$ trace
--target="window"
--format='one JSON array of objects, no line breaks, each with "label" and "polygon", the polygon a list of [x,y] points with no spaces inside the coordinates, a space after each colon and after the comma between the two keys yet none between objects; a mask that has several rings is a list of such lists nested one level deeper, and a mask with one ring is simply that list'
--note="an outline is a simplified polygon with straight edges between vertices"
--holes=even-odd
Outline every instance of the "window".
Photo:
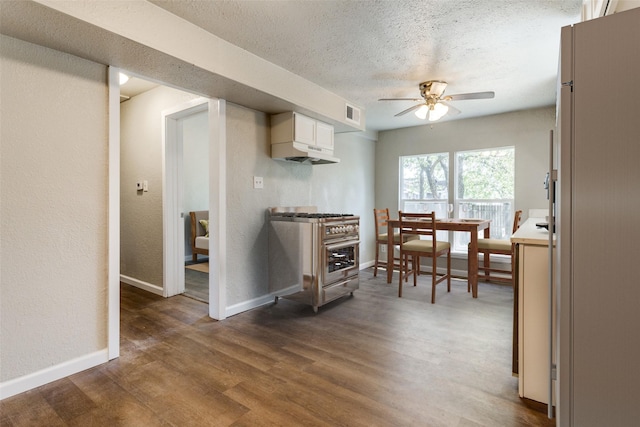
[{"label": "window", "polygon": [[[438,153],[413,156],[404,156],[400,158],[400,210],[408,212],[436,212],[436,217],[445,218],[451,205],[453,216],[457,218],[480,218],[491,219],[491,237],[505,239],[510,236],[513,222],[514,203],[515,151],[514,146],[450,153]],[[442,232],[437,239],[453,241],[453,252],[467,252],[468,234]],[[454,158],[454,171],[449,170],[450,157]],[[455,187],[449,184],[454,181]]]},{"label": "window", "polygon": [[[438,153],[414,156],[404,156],[400,158],[400,209],[404,212],[436,212],[437,217],[446,217],[448,211],[449,197],[449,153]],[[437,239],[448,240],[448,232],[437,232]]]},{"label": "window", "polygon": [[[455,153],[456,190],[455,195],[454,210],[459,218],[478,218],[491,219],[491,238],[508,239],[512,233],[512,227],[514,211],[515,173],[515,151],[514,147],[499,148],[459,152]],[[469,241],[469,236],[462,233],[455,233],[453,251],[466,251],[466,247]]]}]

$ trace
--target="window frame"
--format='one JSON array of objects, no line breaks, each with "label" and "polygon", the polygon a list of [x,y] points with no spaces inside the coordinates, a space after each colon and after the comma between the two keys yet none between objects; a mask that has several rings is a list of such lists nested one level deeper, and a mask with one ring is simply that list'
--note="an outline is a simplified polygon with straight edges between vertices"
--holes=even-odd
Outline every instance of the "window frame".
[{"label": "window frame", "polygon": [[[511,235],[513,217],[515,210],[515,178],[516,174],[515,145],[510,146],[490,147],[467,150],[458,150],[452,151],[399,156],[399,179],[398,210],[410,212],[435,211],[437,217],[444,218],[448,216],[448,205],[453,205],[453,212],[451,216],[458,218],[484,217],[477,213],[479,209],[498,213],[502,218],[497,223],[501,224],[497,228],[493,217],[488,219],[492,219],[491,238],[507,238]],[[513,150],[513,197],[509,199],[459,199],[458,194],[459,174],[458,155],[464,153],[499,151],[501,150]],[[404,199],[405,189],[404,164],[406,158],[413,158],[440,155],[446,155],[448,163],[447,198],[421,199]],[[442,231],[438,233],[438,239],[452,242],[452,253],[467,255],[466,245],[470,238],[469,234]],[[432,208],[416,210],[406,210],[407,203],[430,205],[437,205]],[[464,208],[465,205],[475,205],[475,209],[470,212]],[[506,210],[506,213],[499,213]]]}]

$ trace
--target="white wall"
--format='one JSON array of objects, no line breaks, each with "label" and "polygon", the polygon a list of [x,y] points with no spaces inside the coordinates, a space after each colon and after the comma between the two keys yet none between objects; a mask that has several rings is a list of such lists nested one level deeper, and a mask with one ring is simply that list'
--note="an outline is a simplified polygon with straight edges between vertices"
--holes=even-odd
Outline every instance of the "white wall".
[{"label": "white wall", "polygon": [[314,170],[315,180],[312,187],[311,200],[322,200],[325,210],[329,212],[350,213],[360,216],[360,265],[373,261],[375,255],[374,251],[375,229],[373,214],[375,195],[375,158],[376,142],[366,138],[359,133],[343,133],[335,135],[335,142],[336,146],[335,155],[342,160],[336,168],[338,172],[330,169],[318,168]]},{"label": "white wall", "polygon": [[189,211],[201,211],[208,210],[209,200],[209,180],[208,113],[204,111],[187,117],[181,120],[183,132],[183,172],[184,180],[183,204],[185,231],[185,257],[191,260],[191,223]]},{"label": "white wall", "polygon": [[[340,164],[311,166],[273,160],[270,156],[270,119],[268,114],[227,103],[227,242],[228,264],[225,269],[228,275],[227,306],[239,304],[268,294],[268,282],[266,210],[270,206],[301,205],[317,205],[321,211],[347,212],[362,216],[363,230],[373,228],[372,217],[374,191],[373,186],[374,177],[373,166],[375,143],[351,133],[336,135],[336,154],[341,160]],[[166,87],[160,87],[122,103],[121,208],[121,271],[124,275],[162,288],[162,212],[160,111],[187,101],[192,96]],[[363,232],[362,260],[372,259],[372,244],[366,242],[374,237]],[[150,189],[148,193],[135,192],[135,182],[141,179],[149,180]],[[264,177],[264,189],[253,189],[253,176]]]},{"label": "white wall", "polygon": [[106,66],[0,35],[1,70],[0,75],[2,113],[0,117],[1,160],[0,251],[0,381],[4,382],[47,369],[74,359],[89,357],[96,352],[107,351],[107,208],[108,202],[107,75]]},{"label": "white wall", "polygon": [[[335,155],[342,160],[337,164],[311,166],[273,160],[270,156],[270,132],[268,115],[232,104],[227,104],[227,225],[228,278],[227,305],[234,305],[268,294],[268,268],[266,212],[268,207],[278,206],[317,205],[320,211],[347,212],[362,216],[362,221],[366,224],[373,211],[373,163],[375,143],[351,133],[337,134],[335,142]],[[362,246],[367,258],[373,235],[361,235],[365,242]],[[264,177],[264,189],[253,189],[253,176]]]},{"label": "white wall", "polygon": [[[375,162],[376,180],[375,205],[379,208],[387,207],[396,214],[399,207],[399,156],[441,152],[469,150],[494,147],[515,146],[515,209],[523,209],[523,221],[527,219],[529,208],[547,208],[546,192],[543,187],[545,175],[548,170],[549,133],[555,126],[555,107],[550,107],[497,115],[380,132],[376,146],[376,157]],[[453,266],[466,270],[464,264]]]},{"label": "white wall", "polygon": [[543,208],[547,206],[546,194],[543,184],[548,167],[549,131],[555,127],[555,107],[549,107],[457,121],[380,132],[376,149],[376,207],[389,207],[391,211],[398,211],[399,167],[399,156],[413,155],[437,152],[460,151],[494,147],[515,146],[515,209],[522,209],[526,220],[529,208]]},{"label": "white wall", "polygon": [[[198,97],[195,95],[163,86],[160,86],[152,90],[136,96],[121,104],[121,262],[120,271],[123,276],[163,289],[163,250],[162,149],[162,111],[176,106]],[[137,192],[136,181],[147,180],[149,185],[149,192]]]}]

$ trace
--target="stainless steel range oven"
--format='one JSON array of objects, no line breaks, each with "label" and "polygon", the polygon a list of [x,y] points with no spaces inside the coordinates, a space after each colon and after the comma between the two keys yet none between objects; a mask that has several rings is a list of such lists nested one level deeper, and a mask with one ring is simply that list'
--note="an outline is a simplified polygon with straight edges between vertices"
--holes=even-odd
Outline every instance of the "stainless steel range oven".
[{"label": "stainless steel range oven", "polygon": [[359,217],[347,214],[316,213],[314,207],[300,207],[298,208],[270,208],[269,213],[269,290],[275,297],[276,302],[281,297],[309,304],[317,313],[318,307],[347,294],[352,294],[359,286]]}]

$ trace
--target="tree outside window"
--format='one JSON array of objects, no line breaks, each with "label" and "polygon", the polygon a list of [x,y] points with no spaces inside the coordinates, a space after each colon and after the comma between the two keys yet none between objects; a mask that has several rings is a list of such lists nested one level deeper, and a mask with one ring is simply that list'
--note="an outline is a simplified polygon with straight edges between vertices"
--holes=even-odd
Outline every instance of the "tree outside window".
[{"label": "tree outside window", "polygon": [[415,156],[404,156],[400,158],[401,182],[400,192],[401,196],[400,209],[407,212],[428,212],[435,211],[437,215],[442,217],[446,216],[449,197],[449,153],[437,153]]},{"label": "tree outside window", "polygon": [[[413,156],[404,156],[400,158],[400,210],[408,212],[428,212],[435,211],[438,218],[447,218],[449,203],[454,205],[453,216],[457,218],[476,218],[491,219],[491,237],[504,239],[510,237],[513,221],[515,182],[515,147],[496,148],[450,153],[436,153]],[[449,240],[453,236],[453,251],[466,253],[469,236],[465,233],[455,233],[451,236],[446,232],[438,232],[438,239]],[[450,155],[454,156],[454,170],[450,171]],[[453,179],[455,186],[449,184]]]}]

